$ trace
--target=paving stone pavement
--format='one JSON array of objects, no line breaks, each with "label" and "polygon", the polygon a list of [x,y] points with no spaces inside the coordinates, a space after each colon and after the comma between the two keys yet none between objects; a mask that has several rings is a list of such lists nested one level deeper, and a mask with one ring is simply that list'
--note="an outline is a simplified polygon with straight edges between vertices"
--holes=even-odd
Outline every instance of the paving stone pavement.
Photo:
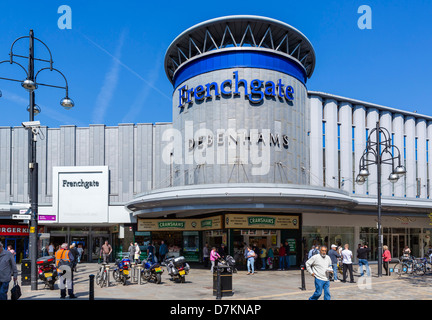
[{"label": "paving stone pavement", "polygon": [[[153,283],[145,283],[140,285],[134,281],[129,281],[128,285],[117,284],[110,275],[110,286],[102,288],[95,286],[94,296],[96,300],[199,300],[215,300],[213,293],[213,281],[210,271],[193,265],[190,272],[186,279],[186,283],[175,283],[170,280],[165,268],[162,277],[162,283],[158,285]],[[377,277],[376,265],[371,265],[372,277],[360,277],[358,273],[354,273],[356,283],[350,283],[332,282],[330,288],[332,300],[417,300],[432,299],[432,274],[421,276],[407,275],[400,278],[394,275],[390,276]],[[230,297],[223,297],[222,300],[306,300],[314,293],[314,280],[305,270],[306,290],[301,290],[301,270],[282,271],[274,270],[257,271],[254,275],[247,275],[246,271],[241,270],[233,274],[233,287],[234,295]],[[97,272],[99,265],[94,263],[85,263],[78,266],[78,271],[75,275],[74,290],[78,300],[89,300],[89,275]],[[29,286],[21,286],[22,292],[21,300],[59,300],[60,292],[56,283],[54,291],[44,287],[43,283],[38,281],[38,290],[32,291]],[[353,269],[357,271],[357,265]]]}]

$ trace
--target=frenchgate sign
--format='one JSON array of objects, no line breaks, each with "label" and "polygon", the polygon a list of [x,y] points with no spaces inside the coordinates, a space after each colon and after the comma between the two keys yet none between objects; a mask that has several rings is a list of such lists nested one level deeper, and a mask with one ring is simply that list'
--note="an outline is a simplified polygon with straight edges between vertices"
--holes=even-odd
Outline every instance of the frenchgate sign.
[{"label": "frenchgate sign", "polygon": [[108,181],[108,166],[66,166],[64,167],[53,167],[53,214],[54,218],[46,219],[52,222],[67,223],[108,223],[108,196],[109,192]]}]

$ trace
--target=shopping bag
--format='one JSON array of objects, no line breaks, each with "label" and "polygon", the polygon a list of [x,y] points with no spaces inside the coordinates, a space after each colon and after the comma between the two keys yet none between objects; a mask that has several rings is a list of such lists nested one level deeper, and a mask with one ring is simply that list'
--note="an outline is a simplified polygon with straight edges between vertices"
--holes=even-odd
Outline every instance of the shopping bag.
[{"label": "shopping bag", "polygon": [[22,295],[20,286],[15,282],[15,283],[12,289],[11,290],[11,300],[18,300],[21,296]]}]

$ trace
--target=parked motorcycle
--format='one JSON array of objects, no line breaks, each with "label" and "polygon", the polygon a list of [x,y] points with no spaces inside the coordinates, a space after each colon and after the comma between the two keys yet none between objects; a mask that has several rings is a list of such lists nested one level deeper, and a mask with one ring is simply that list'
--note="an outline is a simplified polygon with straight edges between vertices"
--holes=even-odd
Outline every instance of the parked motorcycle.
[{"label": "parked motorcycle", "polygon": [[57,269],[55,265],[55,257],[53,256],[46,256],[37,259],[36,263],[38,267],[38,271],[39,279],[43,281],[46,287],[47,286],[48,286],[50,290],[54,290],[54,285],[58,277],[58,274]]},{"label": "parked motorcycle", "polygon": [[124,285],[126,285],[127,281],[130,277],[129,275],[130,271],[131,262],[129,258],[125,257],[122,260],[116,259],[115,268],[113,271],[113,276],[116,281],[120,282]]},{"label": "parked motorcycle", "polygon": [[155,263],[151,262],[151,255],[147,260],[143,260],[142,265],[143,268],[141,272],[141,276],[143,280],[148,281],[153,281],[157,284],[161,284],[161,278],[163,271],[159,263]]},{"label": "parked motorcycle", "polygon": [[164,262],[164,263],[167,269],[168,273],[171,277],[171,280],[175,280],[175,281],[179,280],[182,283],[186,282],[185,281],[185,277],[188,273],[190,269],[190,267],[186,262],[184,257],[182,256],[178,256],[180,257],[174,257],[166,258]]},{"label": "parked motorcycle", "polygon": [[224,258],[219,258],[218,261],[218,265],[226,266],[227,268],[227,272],[232,273],[237,273],[237,269],[235,267],[235,260],[232,256],[228,255]]}]

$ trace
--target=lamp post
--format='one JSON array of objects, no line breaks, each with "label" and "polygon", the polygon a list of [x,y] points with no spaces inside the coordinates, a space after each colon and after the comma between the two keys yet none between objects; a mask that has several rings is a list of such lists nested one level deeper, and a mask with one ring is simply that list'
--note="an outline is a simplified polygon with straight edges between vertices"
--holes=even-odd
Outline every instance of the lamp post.
[{"label": "lamp post", "polygon": [[[51,52],[47,45],[39,39],[35,38],[33,30],[30,29],[29,36],[23,36],[16,39],[11,46],[9,56],[9,60],[0,61],[0,64],[5,63],[15,64],[21,67],[26,74],[25,80],[19,80],[10,78],[0,77],[0,79],[5,80],[20,82],[22,87],[29,92],[29,104],[27,109],[29,112],[29,122],[22,125],[28,130],[29,162],[29,185],[30,187],[29,196],[31,215],[29,233],[29,252],[31,263],[31,290],[37,290],[37,270],[36,266],[37,254],[38,199],[38,165],[36,161],[36,141],[40,123],[33,120],[35,115],[41,112],[40,108],[35,103],[35,91],[39,85],[43,86],[66,89],[66,96],[59,102],[64,108],[69,109],[73,107],[74,103],[68,96],[68,84],[64,75],[58,70],[53,67],[53,62]],[[37,83],[37,76],[44,70],[56,71],[65,79],[65,86],[59,86],[41,83]],[[19,40],[29,38],[29,52],[28,56],[14,54],[13,49],[15,45]],[[47,50],[49,54],[49,60],[45,59],[35,58],[34,51],[35,40],[42,44]],[[35,60],[45,63],[49,63],[49,67],[42,68],[35,73]],[[15,58],[21,58],[29,60],[27,69],[15,60]]]},{"label": "lamp post", "polygon": [[[368,168],[371,165],[377,165],[377,188],[378,234],[378,276],[382,277],[382,237],[381,214],[382,209],[381,198],[381,168],[382,164],[392,165],[392,171],[388,178],[391,183],[396,183],[401,176],[405,175],[406,171],[405,167],[401,163],[401,156],[399,148],[391,143],[391,135],[387,129],[379,126],[379,121],[377,121],[375,129],[372,129],[367,140],[366,147],[360,160],[359,167],[359,173],[356,178],[356,183],[362,185],[370,174]],[[375,132],[375,142],[373,138]],[[394,151],[398,151],[396,156]],[[394,165],[397,160],[397,166]],[[367,156],[371,154],[371,158]]]}]

